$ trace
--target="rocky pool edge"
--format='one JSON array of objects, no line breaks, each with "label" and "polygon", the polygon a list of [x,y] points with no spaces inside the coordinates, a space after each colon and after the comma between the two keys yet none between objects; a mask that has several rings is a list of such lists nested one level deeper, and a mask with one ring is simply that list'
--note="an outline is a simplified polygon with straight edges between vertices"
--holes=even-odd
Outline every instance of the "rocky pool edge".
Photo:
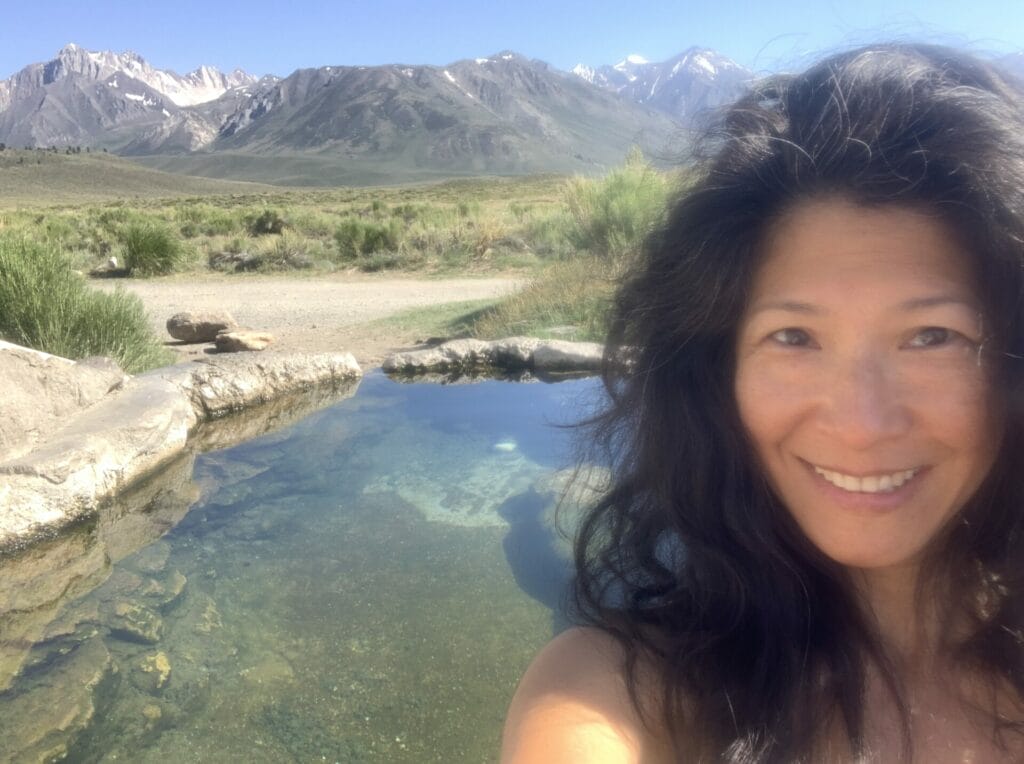
[{"label": "rocky pool edge", "polygon": [[[245,427],[229,426],[219,437],[209,424],[229,419],[235,412],[259,410],[284,397],[305,391],[328,390],[338,399],[352,395],[363,373],[351,353],[261,353],[218,355],[123,378],[96,401],[70,414],[26,452],[0,459],[0,557],[24,549],[98,515],[104,504],[191,449],[221,448],[283,424],[281,412],[272,410],[267,422]],[[37,363],[74,363],[4,342],[0,350],[13,350]],[[45,384],[38,393],[46,395]]]}]

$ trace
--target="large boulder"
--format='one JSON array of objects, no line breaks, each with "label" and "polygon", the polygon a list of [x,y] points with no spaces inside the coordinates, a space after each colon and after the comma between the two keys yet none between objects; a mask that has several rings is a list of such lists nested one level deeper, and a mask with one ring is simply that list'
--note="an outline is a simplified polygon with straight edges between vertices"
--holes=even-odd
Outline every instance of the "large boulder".
[{"label": "large boulder", "polygon": [[179,312],[167,320],[166,327],[169,334],[173,338],[189,344],[210,342],[214,342],[219,332],[238,330],[238,324],[228,311],[213,311],[204,313]]},{"label": "large boulder", "polygon": [[89,359],[77,362],[6,342],[0,340],[0,380],[3,390],[0,400],[0,461],[17,457],[27,452],[77,414],[89,408],[123,385],[128,378],[110,359]]}]

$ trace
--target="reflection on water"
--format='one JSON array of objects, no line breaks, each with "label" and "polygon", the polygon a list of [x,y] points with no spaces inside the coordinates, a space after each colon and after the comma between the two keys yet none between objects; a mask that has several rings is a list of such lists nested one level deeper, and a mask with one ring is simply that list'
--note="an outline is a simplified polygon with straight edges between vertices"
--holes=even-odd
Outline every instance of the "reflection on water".
[{"label": "reflection on water", "polygon": [[492,761],[496,754],[503,715],[517,679],[536,649],[564,624],[560,602],[569,573],[567,543],[552,528],[552,510],[568,460],[567,434],[549,424],[574,421],[597,387],[593,380],[546,384],[401,385],[371,374],[355,397],[237,447],[183,460],[136,492],[132,505],[7,563],[0,572],[0,739],[15,760],[35,761],[64,755],[75,761]]}]

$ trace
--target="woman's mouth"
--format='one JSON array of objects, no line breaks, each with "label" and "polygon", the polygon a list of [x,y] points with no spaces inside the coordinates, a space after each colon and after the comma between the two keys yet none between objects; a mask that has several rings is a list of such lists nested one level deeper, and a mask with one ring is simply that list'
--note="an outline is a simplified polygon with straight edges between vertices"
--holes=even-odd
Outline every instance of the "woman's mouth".
[{"label": "woman's mouth", "polygon": [[823,468],[816,465],[811,465],[816,473],[833,486],[852,493],[890,493],[901,487],[921,471],[920,467],[912,469],[859,477]]}]

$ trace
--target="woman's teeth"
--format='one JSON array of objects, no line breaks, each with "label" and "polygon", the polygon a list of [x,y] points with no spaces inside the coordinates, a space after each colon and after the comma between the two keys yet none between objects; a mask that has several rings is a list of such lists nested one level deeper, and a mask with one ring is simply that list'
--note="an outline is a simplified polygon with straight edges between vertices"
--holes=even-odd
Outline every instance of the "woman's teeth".
[{"label": "woman's teeth", "polygon": [[890,492],[900,487],[914,476],[920,470],[912,469],[890,474],[859,477],[848,475],[814,466],[814,471],[831,484],[847,491],[869,493],[885,493]]}]

